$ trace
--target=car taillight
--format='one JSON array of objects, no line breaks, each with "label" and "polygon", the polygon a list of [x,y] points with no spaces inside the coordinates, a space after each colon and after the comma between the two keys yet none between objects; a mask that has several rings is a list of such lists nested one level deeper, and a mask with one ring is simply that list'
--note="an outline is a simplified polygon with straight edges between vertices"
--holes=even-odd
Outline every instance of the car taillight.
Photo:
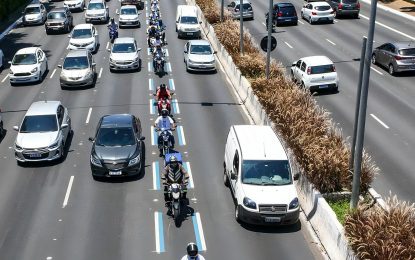
[{"label": "car taillight", "polygon": [[357,2],[356,8],[357,7],[359,10],[360,8],[360,2]]},{"label": "car taillight", "polygon": [[397,55],[396,55],[393,57],[397,60],[401,60],[412,59],[412,57],[404,57]]},{"label": "car taillight", "polygon": [[317,13],[316,12],[312,12],[312,15],[317,15]]},{"label": "car taillight", "polygon": [[282,15],[282,12],[278,12],[277,15],[278,17],[282,17],[283,13]]},{"label": "car taillight", "polygon": [[311,73],[311,67],[308,67],[307,72],[308,75],[312,74]]},{"label": "car taillight", "polygon": [[343,4],[341,3],[338,5],[338,9],[342,9],[343,8]]}]

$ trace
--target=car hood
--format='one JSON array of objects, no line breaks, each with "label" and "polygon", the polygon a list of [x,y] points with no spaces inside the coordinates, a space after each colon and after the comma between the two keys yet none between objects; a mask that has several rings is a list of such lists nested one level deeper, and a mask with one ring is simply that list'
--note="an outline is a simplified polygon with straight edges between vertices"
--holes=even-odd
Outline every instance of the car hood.
[{"label": "car hood", "polygon": [[133,60],[137,57],[137,53],[111,53],[110,58],[113,60],[120,61]]},{"label": "car hood", "polygon": [[89,73],[90,69],[88,68],[86,69],[80,69],[68,70],[62,69],[61,76],[71,77],[75,78],[79,77],[83,77]]},{"label": "car hood", "polygon": [[86,13],[88,15],[104,15],[105,11],[105,9],[100,9],[88,10],[87,8]]},{"label": "car hood", "polygon": [[78,4],[82,2],[81,0],[71,0],[67,1],[64,1],[64,4]]},{"label": "car hood", "polygon": [[41,13],[36,13],[38,14],[25,14],[24,16],[26,20],[38,19],[41,18]]},{"label": "car hood", "polygon": [[242,189],[244,196],[249,198],[258,204],[289,204],[293,199],[297,197],[297,193],[294,184],[275,186],[268,186],[254,185],[242,184]]},{"label": "car hood", "polygon": [[108,147],[95,145],[94,148],[95,153],[96,157],[100,159],[101,160],[126,160],[131,159],[134,155],[137,149],[137,143],[136,145],[120,147]]},{"label": "car hood", "polygon": [[137,14],[133,15],[120,15],[120,20],[135,20],[139,18]]},{"label": "car hood", "polygon": [[48,19],[46,23],[48,24],[51,23],[60,23],[65,22],[65,19]]},{"label": "car hood", "polygon": [[30,73],[33,69],[38,67],[38,64],[34,64],[30,65],[11,65],[10,70],[14,73],[26,73],[26,72]]},{"label": "car hood", "polygon": [[80,44],[84,44],[89,43],[96,40],[95,39],[94,37],[89,37],[91,38],[71,38],[69,42],[71,43]]},{"label": "car hood", "polygon": [[19,132],[16,138],[16,144],[24,148],[42,148],[47,147],[54,143],[57,139],[59,134],[59,130],[54,132],[34,133],[23,133]]},{"label": "car hood", "polygon": [[206,55],[190,54],[188,56],[190,60],[197,62],[210,62],[214,60],[215,60],[214,55],[212,54]]}]

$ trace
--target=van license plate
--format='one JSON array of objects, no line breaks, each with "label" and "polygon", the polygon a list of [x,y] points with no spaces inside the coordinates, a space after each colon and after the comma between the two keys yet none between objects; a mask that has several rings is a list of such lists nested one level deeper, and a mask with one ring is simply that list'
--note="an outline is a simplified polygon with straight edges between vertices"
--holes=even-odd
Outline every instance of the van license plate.
[{"label": "van license plate", "polygon": [[280,222],[281,220],[281,218],[279,217],[265,217],[265,222],[269,223],[273,223]]},{"label": "van license plate", "polygon": [[109,174],[110,175],[118,176],[122,174],[122,171],[110,171]]}]

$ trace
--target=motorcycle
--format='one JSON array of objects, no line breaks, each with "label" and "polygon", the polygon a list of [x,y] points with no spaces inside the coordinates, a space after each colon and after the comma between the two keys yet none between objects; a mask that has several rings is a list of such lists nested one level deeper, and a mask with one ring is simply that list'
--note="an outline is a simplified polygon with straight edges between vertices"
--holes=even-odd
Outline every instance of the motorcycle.
[{"label": "motorcycle", "polygon": [[172,129],[168,129],[164,130],[156,129],[157,132],[161,131],[160,135],[161,137],[162,143],[160,144],[161,148],[160,147],[161,154],[164,158],[166,154],[170,153],[171,149],[172,149],[172,145],[170,141],[170,136],[172,136],[173,135],[169,132],[174,130]]},{"label": "motorcycle", "polygon": [[164,59],[161,55],[157,54],[156,54],[153,59],[155,72],[157,74],[160,76],[161,76],[165,74],[164,65]]},{"label": "motorcycle", "polygon": [[182,192],[183,188],[181,184],[176,183],[172,183],[168,188],[168,195],[170,199],[168,203],[168,205],[176,226],[180,226],[181,216],[181,208]]},{"label": "motorcycle", "polygon": [[116,28],[110,27],[109,28],[109,34],[110,42],[113,43],[114,43],[115,39],[118,38],[118,30]]}]

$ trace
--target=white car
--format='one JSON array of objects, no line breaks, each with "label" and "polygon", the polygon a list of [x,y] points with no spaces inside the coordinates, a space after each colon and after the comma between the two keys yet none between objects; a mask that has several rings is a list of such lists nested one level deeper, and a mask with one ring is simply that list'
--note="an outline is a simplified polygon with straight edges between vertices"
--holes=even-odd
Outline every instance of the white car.
[{"label": "white car", "polygon": [[0,69],[3,69],[4,67],[4,62],[5,60],[3,51],[0,49]]},{"label": "white car", "polygon": [[339,79],[335,67],[333,63],[328,57],[324,56],[310,56],[299,59],[292,64],[291,71],[291,79],[302,87],[306,88],[313,92],[316,91],[330,89],[336,92],[338,91]]},{"label": "white car", "polygon": [[111,52],[110,54],[109,61],[110,71],[119,70],[141,70],[141,59],[140,54],[141,48],[138,48],[137,43],[135,39],[130,37],[122,37],[116,39],[111,49],[107,49]]},{"label": "white car", "polygon": [[87,49],[93,53],[94,53],[98,50],[99,44],[98,30],[91,24],[80,24],[76,26],[75,26],[72,32],[68,37],[70,38],[68,48],[71,50]]},{"label": "white car", "polygon": [[140,27],[139,14],[137,9],[136,6],[132,5],[124,5],[126,6],[121,6],[120,11],[116,13],[119,15],[119,24],[120,28],[123,26],[135,26]]},{"label": "white car", "polygon": [[205,40],[190,40],[185,44],[184,49],[184,61],[186,65],[186,71],[216,71],[216,62],[214,54],[217,53],[212,48],[209,42]]},{"label": "white car", "polygon": [[309,2],[311,3],[307,3],[302,7],[301,12],[301,17],[304,19],[308,20],[311,25],[315,22],[320,21],[324,21],[333,23],[334,21],[334,11],[330,5],[326,2]]},{"label": "white car", "polygon": [[29,48],[24,48],[17,51],[13,58],[13,60],[9,62],[11,64],[9,78],[12,85],[17,83],[38,82],[42,81],[43,77],[48,70],[48,61],[45,53],[38,47],[27,47]]},{"label": "white car", "polygon": [[43,161],[50,161],[62,158],[64,156],[65,146],[67,142],[69,134],[71,133],[71,120],[68,114],[68,109],[63,106],[60,101],[39,101],[33,103],[28,109],[20,126],[21,127],[15,126],[12,128],[18,132],[15,143],[15,157],[19,164],[24,162]]},{"label": "white car", "polygon": [[63,4],[64,7],[68,7],[71,11],[76,10],[83,11],[85,7],[85,0],[65,0]]},{"label": "white car", "polygon": [[47,20],[47,11],[44,5],[39,3],[37,4],[31,4],[27,6],[23,12],[23,16],[22,19],[23,25],[27,25],[42,24]]},{"label": "white car", "polygon": [[90,0],[86,9],[85,16],[85,21],[86,23],[91,22],[102,22],[107,23],[109,19],[109,9],[104,0]]}]

